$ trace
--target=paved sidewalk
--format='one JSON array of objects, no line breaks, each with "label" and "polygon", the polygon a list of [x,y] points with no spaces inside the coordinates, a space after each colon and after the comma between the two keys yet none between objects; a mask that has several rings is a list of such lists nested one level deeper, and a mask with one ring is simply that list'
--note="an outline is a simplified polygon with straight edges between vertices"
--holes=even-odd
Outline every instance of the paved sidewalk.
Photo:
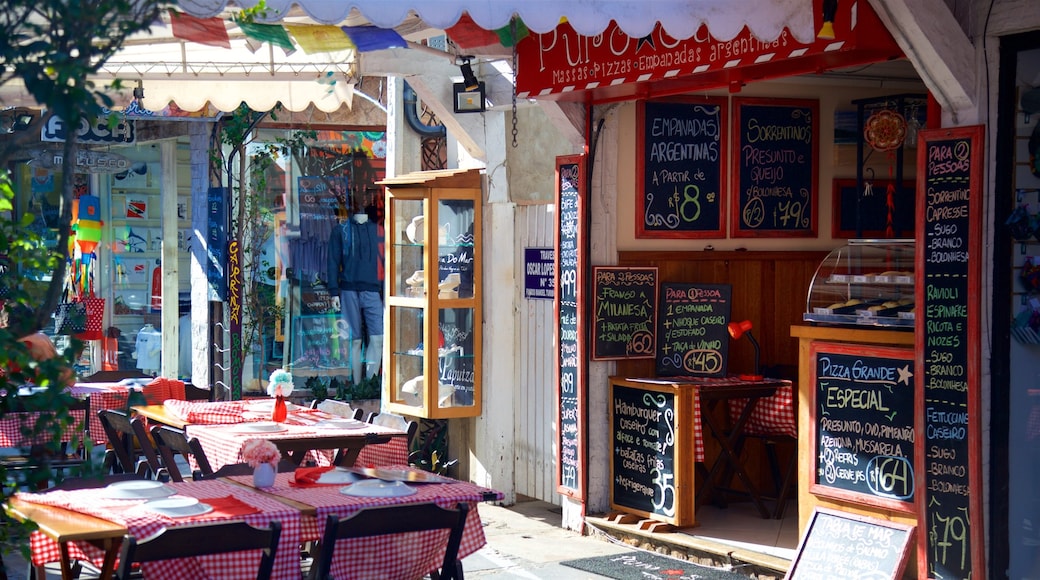
[{"label": "paved sidewalk", "polygon": [[582,580],[604,577],[561,565],[560,561],[604,555],[632,552],[634,548],[610,542],[605,537],[583,536],[573,531],[561,528],[561,507],[541,501],[523,501],[507,508],[480,503],[479,511],[488,543],[484,548],[462,560],[466,578]]}]

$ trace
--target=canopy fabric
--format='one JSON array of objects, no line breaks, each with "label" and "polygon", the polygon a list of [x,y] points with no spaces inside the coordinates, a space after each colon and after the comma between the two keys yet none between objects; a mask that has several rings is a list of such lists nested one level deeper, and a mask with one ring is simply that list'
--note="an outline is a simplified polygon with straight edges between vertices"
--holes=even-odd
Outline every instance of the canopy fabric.
[{"label": "canopy fabric", "polygon": [[[355,9],[370,23],[382,28],[395,28],[413,13],[429,26],[444,29],[456,23],[465,11],[482,28],[494,30],[507,26],[514,15],[518,15],[532,32],[545,33],[554,29],[564,18],[580,35],[593,36],[603,31],[612,20],[629,36],[639,38],[649,35],[659,21],[668,34],[677,39],[685,39],[694,35],[702,24],[706,24],[714,38],[725,41],[736,37],[746,25],[755,37],[766,42],[775,40],[786,27],[799,42],[810,43],[815,36],[812,0],[504,0],[266,0],[269,22],[298,15],[293,7],[298,6],[313,21],[326,24],[344,23]],[[255,6],[258,0],[179,0],[178,5],[184,11],[198,17],[218,16],[231,4],[247,8]]]}]

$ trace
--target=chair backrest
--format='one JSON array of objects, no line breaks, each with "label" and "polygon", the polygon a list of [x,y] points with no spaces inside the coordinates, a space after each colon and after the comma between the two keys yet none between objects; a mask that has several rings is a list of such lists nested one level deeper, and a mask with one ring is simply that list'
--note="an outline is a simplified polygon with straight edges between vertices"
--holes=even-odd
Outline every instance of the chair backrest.
[{"label": "chair backrest", "polygon": [[[137,473],[143,475],[148,473],[157,474],[162,465],[149,437],[143,419],[136,417],[130,418],[125,411],[113,409],[103,409],[97,412],[109,444],[121,471],[127,473]],[[144,461],[139,460],[143,455]]]},{"label": "chair backrest", "polygon": [[401,415],[385,412],[379,413],[371,413],[368,417],[367,422],[373,424],[395,429],[407,432],[409,445],[412,443],[418,428],[418,423],[408,419]]},{"label": "chair backrest", "polygon": [[131,578],[132,564],[179,558],[184,558],[249,550],[263,550],[256,578],[262,580],[270,579],[281,532],[281,522],[272,521],[269,528],[257,528],[247,523],[239,521],[195,524],[164,529],[154,536],[142,541],[128,535],[124,538],[116,578],[123,580]]},{"label": "chair backrest", "polygon": [[355,409],[348,403],[331,399],[325,399],[316,405],[317,409],[339,417],[350,418],[361,421],[363,413],[362,409]]},{"label": "chair backrest", "polygon": [[342,518],[334,515],[328,517],[316,565],[317,569],[316,577],[320,580],[331,579],[331,570],[336,540],[403,533],[445,529],[450,530],[444,545],[444,555],[439,578],[443,580],[461,579],[461,562],[457,559],[469,507],[467,503],[458,503],[455,510],[443,508],[432,502],[407,505],[371,507]]},{"label": "chair backrest", "polygon": [[[235,463],[233,464],[227,464],[207,475],[198,472],[193,479],[200,480],[217,479],[222,477],[252,475],[255,469],[247,463]],[[278,464],[276,469],[277,473],[294,472],[299,466],[290,460],[282,459]]]},{"label": "chair backrest", "polygon": [[91,375],[82,378],[80,382],[102,383],[105,382],[118,382],[124,379],[131,378],[152,378],[139,370],[118,370],[114,371],[99,371]]},{"label": "chair backrest", "polygon": [[196,386],[190,383],[185,383],[184,386],[185,400],[190,401],[210,401],[212,397],[212,390]]},{"label": "chair backrest", "polygon": [[[157,425],[152,428],[151,433],[162,460],[163,465],[171,480],[179,482],[184,480],[176,461],[178,454],[189,462],[194,459],[197,465],[198,477],[205,477],[211,475],[213,471],[200,442],[195,438],[188,438],[183,430],[164,425]],[[193,479],[197,478],[193,472]]]}]

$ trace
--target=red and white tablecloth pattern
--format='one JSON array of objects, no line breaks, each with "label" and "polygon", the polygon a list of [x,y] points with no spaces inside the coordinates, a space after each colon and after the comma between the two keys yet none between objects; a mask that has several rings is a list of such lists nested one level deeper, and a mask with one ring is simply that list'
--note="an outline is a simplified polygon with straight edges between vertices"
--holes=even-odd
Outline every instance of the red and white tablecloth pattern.
[{"label": "red and white tablecloth pattern", "polygon": [[188,423],[201,425],[220,424],[236,424],[246,421],[246,401],[228,401],[206,402],[170,400],[163,403],[166,410],[175,416]]},{"label": "red and white tablecloth pattern", "polygon": [[[286,420],[285,431],[269,433],[250,433],[239,431],[239,425],[188,425],[185,430],[188,437],[197,437],[212,468],[216,470],[225,465],[243,462],[241,451],[246,441],[260,437],[270,440],[336,436],[358,436],[388,434],[396,435],[388,443],[365,445],[355,463],[359,466],[381,466],[407,464],[408,458],[408,444],[406,435],[402,432],[376,425],[366,424],[363,428],[355,429],[332,428],[318,426],[317,421],[300,424],[301,415],[297,414],[294,421]],[[319,465],[330,465],[334,450],[322,452],[311,451],[306,458]],[[307,413],[316,419],[333,417],[320,413]]]},{"label": "red and white tablecloth pattern", "polygon": [[[41,416],[40,412],[8,412],[0,421],[0,448],[17,448],[46,443],[51,436],[49,432],[33,433]],[[74,410],[68,413],[74,421],[73,425],[84,426],[86,418],[83,410]],[[76,434],[77,429],[62,429],[61,442],[70,442]]]},{"label": "red and white tablecloth pattern", "polygon": [[[60,507],[91,515],[126,526],[130,534],[138,538],[146,538],[167,527],[203,522],[228,521],[243,521],[258,527],[266,527],[273,521],[281,521],[282,529],[274,566],[273,578],[298,580],[301,574],[299,555],[301,516],[298,510],[275,499],[227,482],[214,480],[197,482],[167,483],[181,496],[194,497],[204,501],[208,498],[234,498],[257,509],[256,513],[234,516],[216,510],[204,515],[185,518],[171,518],[143,508],[144,500],[107,499],[96,489],[51,492],[35,494],[19,494],[19,498],[29,502]],[[259,549],[187,559],[169,560],[144,564],[143,569],[146,577],[168,580],[227,579],[254,579],[260,556]],[[60,560],[60,546],[41,532],[33,532],[30,539],[33,564],[38,565]],[[100,565],[103,554],[96,548],[86,543],[75,543],[69,546],[72,559],[88,559]]]},{"label": "red and white tablecloth pattern", "polygon": [[70,393],[77,397],[90,397],[90,414],[88,425],[90,435],[95,444],[107,442],[107,438],[105,434],[99,418],[97,412],[106,409],[126,410],[129,391],[129,386],[114,383],[78,383],[70,388]]},{"label": "red and white tablecloth pattern", "polygon": [[[797,423],[794,414],[792,385],[780,386],[772,396],[759,398],[745,426],[745,433],[758,435],[767,434],[788,434],[797,437]],[[699,393],[701,388],[722,387],[735,383],[747,382],[733,378],[708,379],[691,377],[687,380],[704,384],[694,391],[693,400],[694,458],[696,462],[705,462],[705,453],[701,409]],[[727,400],[727,406],[731,421],[736,421],[747,402],[746,398]],[[682,381],[687,379],[683,377],[669,377],[668,380]]]},{"label": "red and white tablecloth pattern", "polygon": [[[795,415],[793,400],[793,389],[791,385],[779,387],[773,395],[759,399],[744,428],[744,432],[749,435],[768,435],[797,437],[797,421]],[[740,414],[747,399],[731,399],[728,404],[731,421],[736,421]]]},{"label": "red and white tablecloth pattern", "polygon": [[[343,485],[323,485],[296,487],[290,485],[291,472],[277,475],[275,487],[263,488],[265,492],[316,507],[316,518],[304,518],[301,533],[302,541],[321,540],[328,515],[347,516],[367,507],[433,502],[443,507],[453,509],[461,502],[470,506],[459,552],[460,559],[473,553],[485,545],[486,541],[477,508],[479,502],[491,500],[500,500],[504,497],[500,492],[467,482],[457,481],[446,484],[411,484],[417,490],[414,495],[399,497],[363,497],[349,496],[342,493]],[[337,541],[331,574],[338,579],[370,580],[377,578],[420,578],[442,564],[443,552],[437,552],[447,532],[434,531]],[[251,476],[231,477],[249,486],[252,482]],[[401,465],[392,467],[407,469]]]}]

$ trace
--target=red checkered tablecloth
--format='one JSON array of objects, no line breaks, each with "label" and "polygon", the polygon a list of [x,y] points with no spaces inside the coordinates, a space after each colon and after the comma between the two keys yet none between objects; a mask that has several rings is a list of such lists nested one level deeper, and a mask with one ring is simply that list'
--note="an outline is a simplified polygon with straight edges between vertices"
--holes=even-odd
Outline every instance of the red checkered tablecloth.
[{"label": "red checkered tablecloth", "polygon": [[240,423],[248,419],[243,415],[246,411],[246,401],[238,401],[198,402],[192,401],[168,400],[163,404],[169,412],[188,423],[199,425]]},{"label": "red checkered tablecloth", "polygon": [[[316,419],[332,417],[321,413],[307,413],[306,415],[296,414],[285,423],[285,431],[272,433],[248,433],[240,431],[238,425],[190,425],[186,427],[186,435],[198,438],[212,468],[216,470],[225,465],[244,462],[240,451],[247,440],[260,437],[270,440],[311,438],[335,436],[364,436],[368,434],[390,434],[397,435],[385,444],[365,445],[355,463],[360,466],[381,466],[406,464],[408,460],[408,440],[403,432],[376,425],[367,424],[361,429],[349,429],[322,427],[318,426]],[[319,465],[330,465],[334,449],[321,452],[311,451],[307,458]],[[305,422],[300,419],[310,415],[316,420]]]},{"label": "red checkered tablecloth", "polygon": [[[277,475],[275,486],[263,491],[316,507],[316,518],[305,518],[301,532],[302,541],[319,540],[324,532],[325,521],[329,515],[347,516],[367,507],[433,502],[443,507],[454,509],[458,502],[468,503],[470,507],[459,552],[460,559],[473,553],[485,545],[486,541],[476,504],[490,499],[501,500],[504,496],[499,492],[467,482],[457,481],[447,484],[415,484],[417,493],[409,496],[376,498],[348,496],[341,492],[344,486],[336,485],[305,487],[294,487],[289,484],[291,472]],[[439,544],[444,541],[446,532],[433,531],[337,541],[331,574],[338,579],[372,580],[378,578],[420,578],[442,564],[443,552],[438,553]],[[250,476],[230,478],[251,486],[252,480]]]},{"label": "red checkered tablecloth", "polygon": [[[33,437],[33,432],[41,416],[39,412],[8,412],[0,421],[0,448],[13,448],[26,447],[36,444],[45,444],[50,438],[50,432],[37,433]],[[74,410],[69,413],[74,421],[74,425],[85,426],[85,411]],[[61,442],[68,442],[72,440],[77,430],[73,428],[62,430]]]},{"label": "red checkered tablecloth", "polygon": [[[265,527],[272,521],[280,521],[282,525],[279,547],[275,557],[274,578],[298,580],[300,576],[299,554],[301,519],[299,511],[275,499],[223,481],[168,483],[181,496],[196,497],[204,502],[208,498],[225,498],[231,496],[257,509],[257,513],[233,517],[216,511],[189,518],[170,518],[142,507],[143,500],[108,499],[98,490],[55,491],[37,494],[19,494],[20,500],[59,507],[95,516],[126,526],[130,534],[138,538],[148,537],[167,527],[200,522],[243,520],[254,526]],[[188,559],[170,560],[145,564],[142,569],[147,577],[168,580],[194,580],[202,578],[254,579],[261,552],[253,550]],[[29,538],[33,563],[37,565],[60,560],[60,546],[38,530]],[[75,559],[88,559],[100,565],[102,555],[98,549],[85,543],[70,544],[70,556]]]},{"label": "red checkered tablecloth", "polygon": [[[777,389],[776,393],[771,396],[759,399],[745,426],[744,432],[749,435],[781,435],[793,437],[797,437],[797,421],[795,416],[793,400],[793,387],[789,385]],[[735,421],[740,414],[747,399],[733,399],[728,402],[728,406],[731,420]]]}]

